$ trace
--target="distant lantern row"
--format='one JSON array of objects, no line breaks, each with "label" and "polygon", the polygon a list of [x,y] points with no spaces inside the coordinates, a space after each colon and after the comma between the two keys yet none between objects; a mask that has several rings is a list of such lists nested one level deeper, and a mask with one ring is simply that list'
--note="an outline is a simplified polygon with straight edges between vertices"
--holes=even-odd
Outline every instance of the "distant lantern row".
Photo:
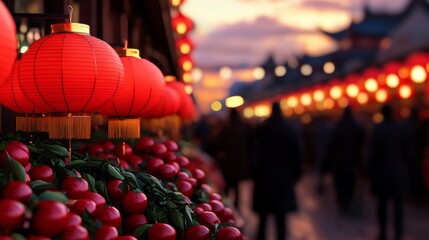
[{"label": "distant lantern row", "polygon": [[352,105],[362,106],[368,104],[381,104],[393,100],[405,101],[413,98],[416,93],[429,93],[429,87],[427,83],[429,68],[429,53],[425,52],[415,52],[408,56],[403,62],[395,61],[390,61],[380,68],[374,67],[370,67],[359,73],[352,73],[341,79],[333,79],[327,83],[300,89],[293,92],[289,92],[276,96],[271,99],[256,103],[246,107],[242,113],[247,117],[265,117],[269,115],[269,105],[274,101],[280,101],[283,110],[286,116],[297,115],[320,111],[327,111]]}]

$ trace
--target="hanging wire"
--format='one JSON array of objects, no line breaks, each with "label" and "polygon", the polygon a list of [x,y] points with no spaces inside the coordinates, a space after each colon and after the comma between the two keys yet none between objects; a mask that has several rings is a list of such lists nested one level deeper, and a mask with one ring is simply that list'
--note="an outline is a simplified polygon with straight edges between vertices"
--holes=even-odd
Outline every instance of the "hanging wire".
[{"label": "hanging wire", "polygon": [[69,3],[68,7],[69,19],[70,24],[72,21],[73,8]]}]

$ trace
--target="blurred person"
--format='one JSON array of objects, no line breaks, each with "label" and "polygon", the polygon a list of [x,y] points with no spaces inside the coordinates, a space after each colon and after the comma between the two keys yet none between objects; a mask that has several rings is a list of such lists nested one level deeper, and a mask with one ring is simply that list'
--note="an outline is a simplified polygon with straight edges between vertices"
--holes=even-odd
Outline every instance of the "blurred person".
[{"label": "blurred person", "polygon": [[337,122],[329,139],[327,150],[322,166],[322,175],[328,171],[332,171],[334,187],[336,195],[336,201],[338,208],[341,213],[350,213],[357,178],[359,173],[362,172],[362,150],[365,134],[364,127],[359,123],[357,121],[353,115],[352,109],[349,106],[344,109],[343,114],[339,121]]},{"label": "blurred person", "polygon": [[225,183],[224,194],[229,195],[231,191],[234,195],[234,206],[239,209],[240,198],[239,183],[243,180],[251,178],[251,162],[250,158],[251,144],[251,137],[252,131],[250,125],[242,119],[239,112],[235,108],[231,108],[229,114],[229,118],[221,129],[216,138],[217,143],[215,157],[224,176]]},{"label": "blurred person", "polygon": [[402,239],[403,233],[403,199],[406,192],[407,181],[407,170],[406,166],[407,152],[407,138],[403,128],[393,119],[392,108],[388,103],[382,107],[381,111],[383,116],[383,121],[375,125],[373,131],[370,146],[368,168],[372,191],[377,200],[377,215],[379,235],[379,240],[385,240],[387,237],[387,209],[389,202],[393,202],[394,222],[394,239],[398,240]]},{"label": "blurred person", "polygon": [[287,235],[287,225],[286,214],[297,210],[297,206],[295,192],[294,188],[301,174],[302,154],[298,136],[291,124],[283,118],[279,103],[275,102],[272,106],[272,115],[257,127],[255,139],[256,145],[256,165],[254,181],[253,209],[259,216],[259,224],[257,238],[259,240],[265,239],[266,229],[267,216],[273,214],[276,220],[277,240],[284,240]]}]

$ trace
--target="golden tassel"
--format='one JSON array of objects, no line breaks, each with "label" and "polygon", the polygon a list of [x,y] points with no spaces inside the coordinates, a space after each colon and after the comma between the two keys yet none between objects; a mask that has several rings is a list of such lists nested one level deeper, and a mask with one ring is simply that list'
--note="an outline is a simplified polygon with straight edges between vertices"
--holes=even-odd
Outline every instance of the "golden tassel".
[{"label": "golden tassel", "polygon": [[125,139],[132,139],[132,138],[136,139],[140,138],[140,118],[111,118],[113,119],[108,119],[108,138]]},{"label": "golden tassel", "polygon": [[83,115],[76,115],[69,114],[65,115],[54,115],[49,117],[49,138],[54,139],[90,139],[91,135],[91,116]]},{"label": "golden tassel", "polygon": [[16,130],[18,131],[33,132],[48,132],[49,124],[49,119],[43,114],[39,115],[33,114],[35,115],[31,115],[25,114],[27,115],[18,115],[16,118]]}]

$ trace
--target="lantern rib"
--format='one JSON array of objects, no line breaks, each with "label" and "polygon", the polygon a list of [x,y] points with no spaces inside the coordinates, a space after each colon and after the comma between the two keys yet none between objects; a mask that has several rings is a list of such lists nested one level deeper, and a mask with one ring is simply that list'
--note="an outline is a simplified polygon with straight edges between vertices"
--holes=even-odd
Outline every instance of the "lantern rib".
[{"label": "lantern rib", "polygon": [[[43,38],[38,41],[42,41],[36,51],[33,61],[33,69],[34,81],[36,86],[37,92],[38,92],[40,97],[51,109],[51,110],[55,111],[55,108],[46,100],[41,92],[37,81],[36,68],[36,60],[38,59],[37,56],[39,52],[39,51],[42,47],[42,45],[46,42],[48,38]],[[32,102],[30,97],[26,96],[31,102]],[[35,104],[34,101],[33,104]],[[20,66],[21,68],[21,65]],[[25,93],[24,94],[25,96]]]},{"label": "lantern rib", "polygon": [[136,112],[138,112],[141,116],[142,111],[145,110],[145,109],[148,104],[152,94],[152,88],[150,88],[149,93],[149,95],[146,102],[140,110]]},{"label": "lantern rib", "polygon": [[[132,111],[135,99],[136,91],[134,71],[130,71],[132,72],[133,86],[133,91],[131,105],[129,108],[127,116],[128,115],[129,117]],[[129,60],[131,59],[127,59],[127,60],[131,66],[131,69],[134,69],[133,63],[134,62]]]},{"label": "lantern rib", "polygon": [[[79,34],[80,37],[87,41],[90,47],[94,61],[95,69],[95,74],[94,81],[92,89],[92,91],[88,100],[81,109],[80,111],[81,111],[86,108],[87,104],[88,106],[93,97],[95,90],[95,88],[97,80],[98,72],[97,59],[96,59],[93,46],[89,40],[84,36]],[[110,100],[112,97],[108,100],[110,101]],[[116,91],[115,92],[116,94]]]},{"label": "lantern rib", "polygon": [[[60,74],[61,78],[61,86],[64,100],[67,110],[67,112],[70,112],[70,110],[66,95],[65,90],[64,84],[63,67],[64,60],[63,56],[65,51],[61,51],[61,70]],[[65,42],[66,36],[67,38],[66,34],[62,34],[65,36],[63,36],[62,45],[62,49],[64,50]]]}]

